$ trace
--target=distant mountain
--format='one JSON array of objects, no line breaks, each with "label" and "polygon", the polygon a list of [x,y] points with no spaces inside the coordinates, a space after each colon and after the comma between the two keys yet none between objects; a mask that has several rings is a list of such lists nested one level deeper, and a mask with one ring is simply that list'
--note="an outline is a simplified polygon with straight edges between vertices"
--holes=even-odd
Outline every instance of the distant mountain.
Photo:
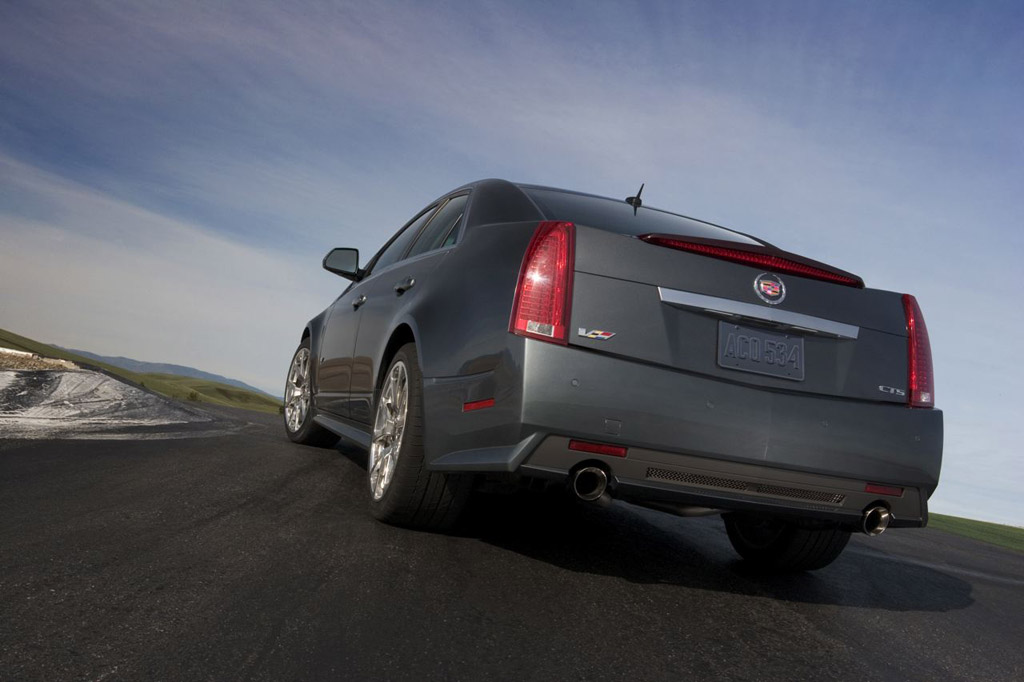
[{"label": "distant mountain", "polygon": [[254,387],[243,382],[190,367],[166,363],[145,362],[118,356],[104,356],[82,350],[66,348],[51,344],[57,348],[136,373],[151,373],[170,374],[209,381],[215,381],[251,391],[279,400],[282,396],[274,396],[260,389]]}]

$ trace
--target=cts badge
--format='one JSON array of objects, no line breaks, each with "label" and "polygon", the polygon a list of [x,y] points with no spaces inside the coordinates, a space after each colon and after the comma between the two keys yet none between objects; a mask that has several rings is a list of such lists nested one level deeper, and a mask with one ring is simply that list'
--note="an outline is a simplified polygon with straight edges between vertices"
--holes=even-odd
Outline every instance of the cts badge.
[{"label": "cts badge", "polygon": [[762,273],[755,278],[754,285],[754,290],[756,294],[761,300],[770,305],[776,305],[782,302],[786,295],[786,288],[781,278],[776,275],[768,273]]},{"label": "cts badge", "polygon": [[585,338],[601,340],[606,340],[616,335],[615,333],[601,330],[588,330],[584,328],[578,328],[578,335]]}]

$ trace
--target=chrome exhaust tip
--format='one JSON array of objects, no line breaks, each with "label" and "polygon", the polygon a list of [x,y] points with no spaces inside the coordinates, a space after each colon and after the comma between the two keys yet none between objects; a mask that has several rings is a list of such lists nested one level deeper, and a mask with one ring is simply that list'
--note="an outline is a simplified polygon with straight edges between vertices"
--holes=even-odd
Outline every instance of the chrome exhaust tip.
[{"label": "chrome exhaust tip", "polygon": [[601,467],[589,466],[578,469],[573,475],[571,481],[571,488],[573,493],[578,499],[589,502],[597,501],[606,494],[608,479],[606,472]]},{"label": "chrome exhaust tip", "polygon": [[862,521],[862,531],[869,536],[877,536],[883,533],[888,527],[892,519],[892,514],[885,506],[876,506],[870,508],[865,511]]}]

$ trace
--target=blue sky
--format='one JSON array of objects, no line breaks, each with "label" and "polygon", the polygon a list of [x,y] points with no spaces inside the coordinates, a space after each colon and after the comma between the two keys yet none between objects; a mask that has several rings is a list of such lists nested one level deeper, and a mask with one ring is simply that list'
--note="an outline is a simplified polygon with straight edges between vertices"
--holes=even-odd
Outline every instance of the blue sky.
[{"label": "blue sky", "polygon": [[643,181],[648,202],[733,227],[862,275],[870,286],[917,294],[933,337],[938,404],[946,413],[946,456],[934,510],[1024,525],[1020,340],[1024,335],[1020,289],[1024,206],[1024,5],[1018,2],[384,3],[37,2],[0,5],[0,326],[46,341],[112,354],[198,366],[277,392],[301,325],[336,297],[341,281],[319,269],[319,259],[332,246],[356,246],[368,255],[432,197],[469,180],[495,176],[625,197]]}]

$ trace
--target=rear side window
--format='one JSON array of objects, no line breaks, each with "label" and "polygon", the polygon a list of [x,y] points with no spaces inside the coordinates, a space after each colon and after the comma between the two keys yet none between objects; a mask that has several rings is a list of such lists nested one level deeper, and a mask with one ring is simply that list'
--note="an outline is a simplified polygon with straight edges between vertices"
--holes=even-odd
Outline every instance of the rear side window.
[{"label": "rear side window", "polygon": [[457,229],[462,219],[469,195],[461,195],[449,199],[434,215],[413,246],[409,254],[410,257],[453,244],[457,234]]},{"label": "rear side window", "polygon": [[372,272],[378,272],[402,258],[405,250],[434,213],[435,206],[431,206],[406,226],[378,255],[372,267]]},{"label": "rear side window", "polygon": [[527,186],[521,188],[540,208],[548,219],[565,221],[630,236],[649,234],[666,234],[722,240],[745,244],[758,245],[762,243],[743,235],[725,228],[652,208],[640,207],[634,216],[634,208],[625,202],[606,198]]}]

